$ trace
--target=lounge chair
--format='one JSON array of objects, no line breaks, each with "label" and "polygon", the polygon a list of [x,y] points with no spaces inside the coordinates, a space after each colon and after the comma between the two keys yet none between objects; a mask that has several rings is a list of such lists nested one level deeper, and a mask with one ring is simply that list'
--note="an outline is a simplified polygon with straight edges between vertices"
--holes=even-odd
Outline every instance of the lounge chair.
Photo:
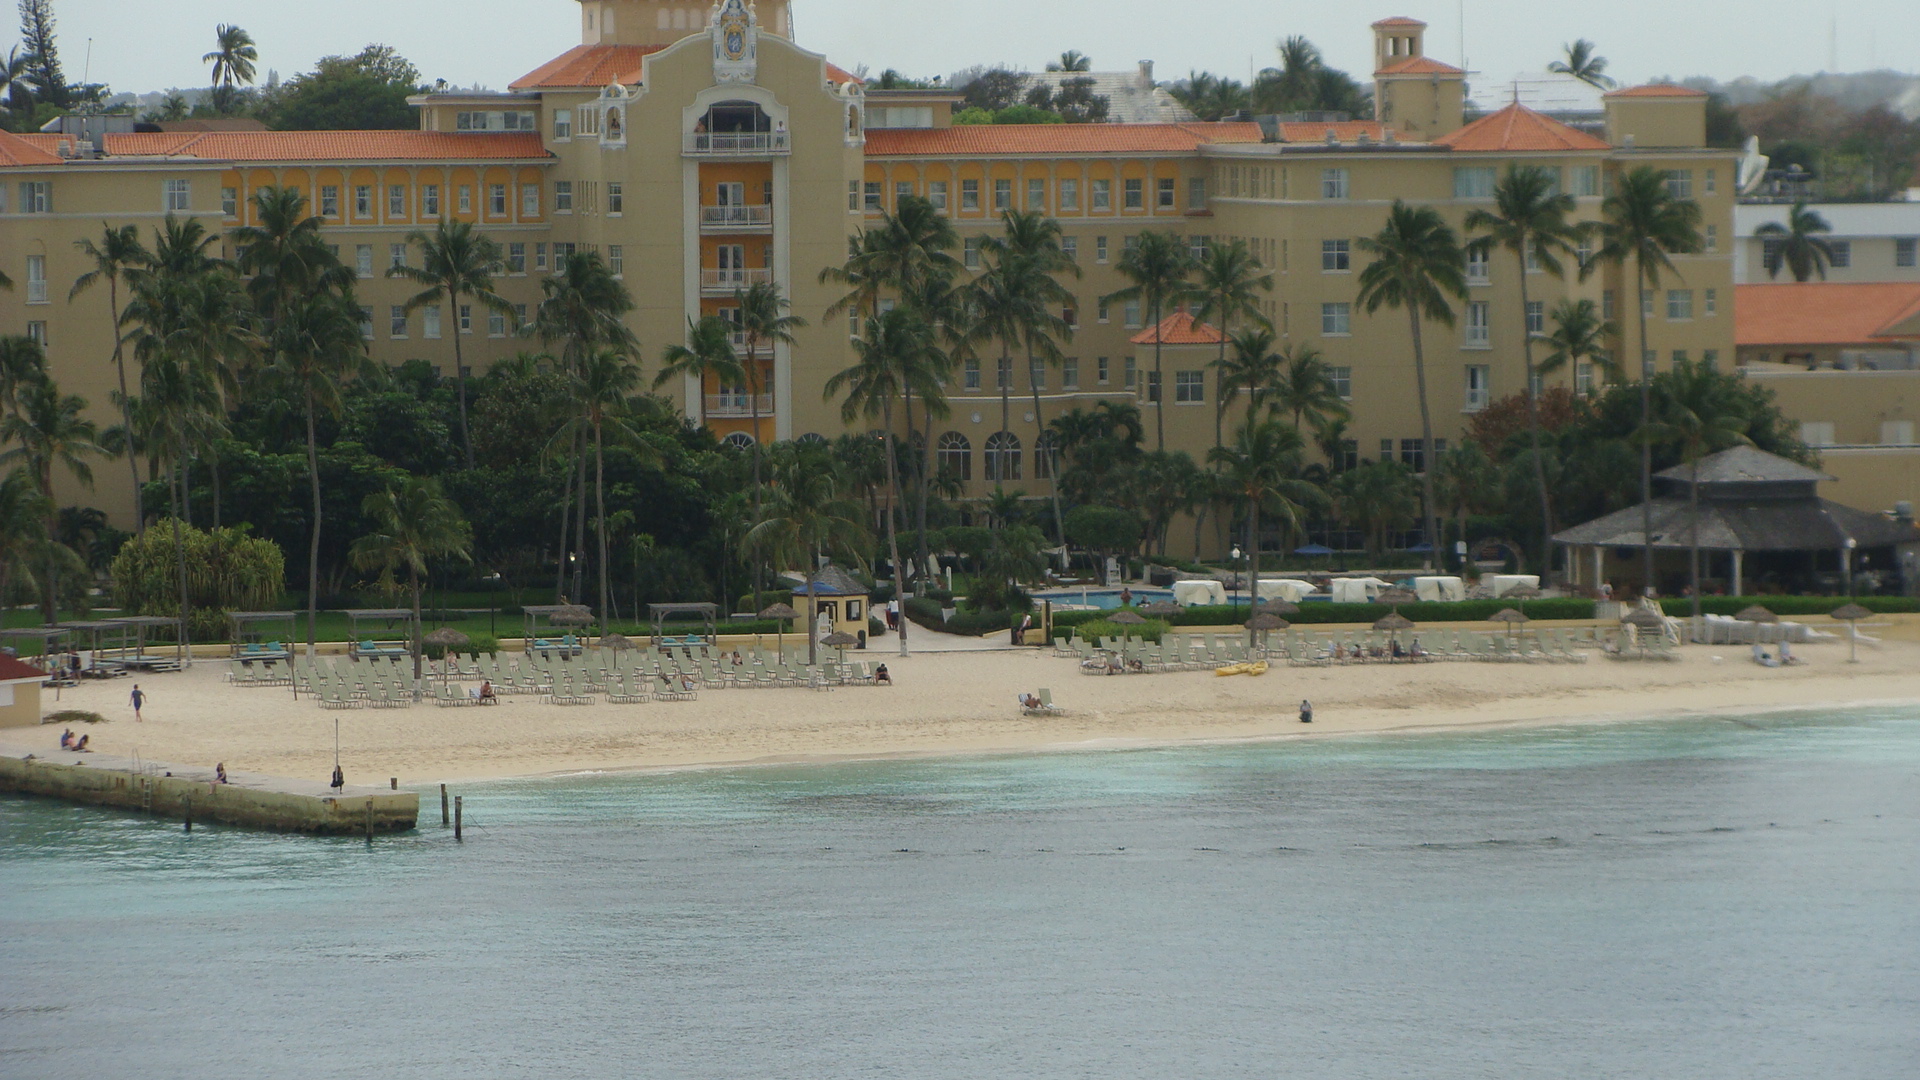
[{"label": "lounge chair", "polygon": [[663,674],[658,679],[659,687],[653,692],[657,701],[689,701],[696,700],[698,695],[696,691],[684,689],[683,685]]},{"label": "lounge chair", "polygon": [[1040,688],[1034,696],[1038,704],[1022,704],[1022,714],[1030,716],[1061,714],[1065,711],[1053,703],[1050,688]]}]

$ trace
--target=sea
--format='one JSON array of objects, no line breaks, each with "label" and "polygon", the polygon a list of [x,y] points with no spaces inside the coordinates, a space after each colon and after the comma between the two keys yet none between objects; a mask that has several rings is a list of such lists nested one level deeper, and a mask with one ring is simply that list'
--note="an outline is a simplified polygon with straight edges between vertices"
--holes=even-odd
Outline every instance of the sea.
[{"label": "sea", "polygon": [[315,839],[164,821],[22,797],[0,797],[0,1078],[197,1077],[1120,1078],[1902,1080],[1920,1076],[1920,708],[1879,707],[1508,730],[561,777],[462,785],[468,827],[457,843],[428,797],[418,832],[379,840]]}]

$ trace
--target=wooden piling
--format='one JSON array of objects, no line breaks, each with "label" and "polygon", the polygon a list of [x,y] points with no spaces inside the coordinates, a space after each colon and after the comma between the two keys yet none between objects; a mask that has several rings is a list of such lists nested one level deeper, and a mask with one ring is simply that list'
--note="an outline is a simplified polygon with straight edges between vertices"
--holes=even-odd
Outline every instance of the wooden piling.
[{"label": "wooden piling", "polygon": [[453,824],[456,841],[462,840],[462,797],[454,797],[454,811]]},{"label": "wooden piling", "polygon": [[442,820],[443,828],[450,823],[448,794],[447,785],[443,783],[440,786],[440,796],[442,815]]},{"label": "wooden piling", "polygon": [[366,805],[366,838],[370,844],[374,837],[374,799],[368,798]]},{"label": "wooden piling", "polygon": [[397,791],[397,777],[390,778],[390,789]]},{"label": "wooden piling", "polygon": [[192,832],[191,795],[183,797],[184,831],[188,833]]}]

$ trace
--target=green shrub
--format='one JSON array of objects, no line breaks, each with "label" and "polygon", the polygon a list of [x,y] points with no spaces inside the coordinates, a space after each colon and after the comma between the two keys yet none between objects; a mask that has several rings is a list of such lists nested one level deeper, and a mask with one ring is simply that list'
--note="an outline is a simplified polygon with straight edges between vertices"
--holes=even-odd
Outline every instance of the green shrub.
[{"label": "green shrub", "polygon": [[96,724],[106,722],[106,718],[100,714],[86,710],[68,709],[54,712],[45,716],[41,722],[45,724],[60,724],[64,725],[77,723]]},{"label": "green shrub", "polygon": [[[469,634],[469,644],[456,646],[449,650],[456,655],[486,655],[498,653],[499,649],[498,639],[492,635],[482,634]],[[447,647],[432,643],[423,643],[423,653],[426,658],[432,660],[442,660],[449,651]]]},{"label": "green shrub", "polygon": [[[1400,613],[1416,623],[1466,623],[1483,621],[1507,607],[1523,607],[1529,618],[1544,620],[1593,619],[1594,601],[1578,599],[1539,599],[1520,603],[1504,600],[1480,600],[1455,603],[1417,603],[1398,605]],[[1300,605],[1300,612],[1285,617],[1294,625],[1335,624],[1371,624],[1395,608],[1375,603],[1339,604],[1312,602]],[[1165,619],[1172,627],[1239,626],[1251,617],[1251,608],[1244,603],[1236,605],[1194,606]],[[1057,612],[1054,617],[1056,632],[1107,618],[1111,613],[1103,611]]]},{"label": "green shrub", "polygon": [[[247,535],[245,528],[225,528],[214,532],[183,526],[179,531],[181,546],[185,547],[190,636],[200,640],[226,640],[231,630],[225,613],[237,610],[263,610],[275,603],[284,591],[284,555],[273,541]],[[169,520],[155,523],[141,536],[124,543],[110,569],[115,599],[127,614],[172,617],[179,616],[180,593],[174,523]]]},{"label": "green shrub", "polygon": [[[1846,598],[1827,596],[1771,596],[1737,597],[1711,596],[1701,598],[1702,613],[1732,616],[1750,606],[1760,605],[1780,616],[1825,616],[1849,602]],[[1920,600],[1906,597],[1876,597],[1857,597],[1852,602],[1878,614],[1906,613],[1920,611]],[[1670,616],[1685,617],[1691,614],[1691,600],[1684,598],[1667,598],[1660,601],[1662,609]]]},{"label": "green shrub", "polygon": [[1123,626],[1104,619],[1097,619],[1076,626],[1077,637],[1084,640],[1096,641],[1103,638],[1119,638],[1123,636],[1158,643],[1170,628],[1169,623],[1163,620],[1148,620],[1145,624]]}]

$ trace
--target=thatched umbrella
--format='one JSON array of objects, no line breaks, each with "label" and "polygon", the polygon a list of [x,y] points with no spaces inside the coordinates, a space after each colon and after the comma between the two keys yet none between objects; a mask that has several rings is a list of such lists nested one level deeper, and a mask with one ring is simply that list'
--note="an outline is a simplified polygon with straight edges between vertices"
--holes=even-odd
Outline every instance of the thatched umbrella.
[{"label": "thatched umbrella", "polygon": [[1250,638],[1257,634],[1263,648],[1268,636],[1272,630],[1285,629],[1291,625],[1287,620],[1269,611],[1260,611],[1244,624],[1250,633]]},{"label": "thatched umbrella", "polygon": [[425,645],[441,646],[444,650],[442,660],[442,677],[446,677],[445,663],[455,648],[472,643],[470,637],[464,633],[449,627],[442,627],[426,635],[422,640]]},{"label": "thatched umbrella", "polygon": [[1156,618],[1179,615],[1184,609],[1178,604],[1165,601],[1158,601],[1141,606],[1137,610],[1140,614]]},{"label": "thatched umbrella", "polygon": [[1297,603],[1281,598],[1258,601],[1254,606],[1255,614],[1266,613],[1281,616],[1298,614],[1300,610]]},{"label": "thatched umbrella", "polygon": [[1489,617],[1488,621],[1506,623],[1508,627],[1509,638],[1513,637],[1516,626],[1532,621],[1524,613],[1512,608],[1507,608]]},{"label": "thatched umbrella", "polygon": [[1523,583],[1506,590],[1501,597],[1515,600],[1536,599],[1542,595],[1541,590],[1534,586]]},{"label": "thatched umbrella", "polygon": [[1390,640],[1397,640],[1397,633],[1403,630],[1411,630],[1416,626],[1412,621],[1399,614],[1396,609],[1388,615],[1376,621],[1373,625],[1374,630],[1384,630],[1390,632]]},{"label": "thatched umbrella", "polygon": [[[759,612],[758,617],[762,619],[773,619],[781,621],[778,630],[778,646],[783,656],[784,648],[784,628],[786,621],[798,618],[798,612],[786,603],[776,603]],[[756,635],[756,647],[760,636]]]},{"label": "thatched umbrella", "polygon": [[1419,602],[1419,597],[1415,592],[1402,588],[1392,588],[1381,591],[1375,598],[1375,602],[1395,605],[1405,603],[1414,603]]},{"label": "thatched umbrella", "polygon": [[1871,616],[1872,612],[1857,603],[1849,603],[1829,614],[1831,618],[1849,623],[1849,663],[1857,663],[1857,622]]},{"label": "thatched umbrella", "polygon": [[616,632],[602,636],[597,643],[598,648],[611,651],[629,651],[637,648],[636,644],[630,639]]},{"label": "thatched umbrella", "polygon": [[590,609],[581,605],[565,605],[551,615],[549,621],[557,626],[584,626],[591,625],[594,620]]},{"label": "thatched umbrella", "polygon": [[[1125,627],[1143,626],[1150,621],[1133,610],[1121,610],[1107,619],[1111,623]],[[1123,640],[1127,634],[1123,628]]]},{"label": "thatched umbrella", "polygon": [[821,639],[820,644],[824,646],[839,648],[842,660],[844,661],[844,652],[846,647],[859,644],[859,639],[855,635],[842,631],[836,631]]},{"label": "thatched umbrella", "polygon": [[1752,605],[1738,612],[1735,617],[1737,620],[1758,623],[1764,623],[1777,624],[1780,620],[1778,615],[1761,605]]}]

